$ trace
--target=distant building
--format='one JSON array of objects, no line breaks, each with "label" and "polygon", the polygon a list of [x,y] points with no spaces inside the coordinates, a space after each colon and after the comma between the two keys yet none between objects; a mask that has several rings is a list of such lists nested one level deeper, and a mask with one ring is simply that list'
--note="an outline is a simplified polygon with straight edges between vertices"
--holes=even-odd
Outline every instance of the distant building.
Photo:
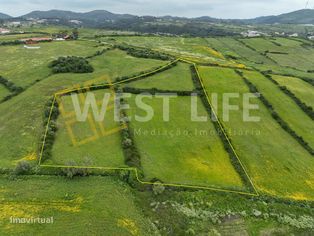
[{"label": "distant building", "polygon": [[290,34],[289,37],[298,37],[300,35],[297,33],[293,33],[295,34]]},{"label": "distant building", "polygon": [[7,24],[14,27],[21,26],[22,25],[20,21],[15,21],[14,22],[10,22]]},{"label": "distant building", "polygon": [[0,34],[5,34],[10,33],[10,30],[9,29],[1,28],[0,29]]},{"label": "distant building", "polygon": [[242,36],[247,37],[259,37],[263,35],[264,35],[264,33],[256,31],[252,31],[250,30],[246,32],[242,32],[242,34],[241,32]]},{"label": "distant building", "polygon": [[284,36],[285,36],[285,32],[280,32],[282,33],[278,32],[275,32],[275,35]]},{"label": "distant building", "polygon": [[69,22],[74,24],[78,24],[78,25],[82,23],[82,21],[76,20],[69,20]]},{"label": "distant building", "polygon": [[25,39],[21,39],[20,41],[24,42],[26,44],[36,44],[40,42],[48,42],[52,41],[52,38],[29,38]]}]

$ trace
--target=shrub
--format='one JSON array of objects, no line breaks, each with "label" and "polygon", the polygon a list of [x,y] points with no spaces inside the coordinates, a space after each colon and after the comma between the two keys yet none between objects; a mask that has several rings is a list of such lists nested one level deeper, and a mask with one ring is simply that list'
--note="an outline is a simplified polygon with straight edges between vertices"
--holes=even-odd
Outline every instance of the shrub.
[{"label": "shrub", "polygon": [[22,174],[26,174],[27,173],[31,170],[31,166],[29,162],[25,161],[22,161],[18,162],[15,168],[14,173],[18,175]]},{"label": "shrub", "polygon": [[52,61],[49,65],[50,68],[52,68],[52,72],[55,73],[90,73],[94,71],[94,69],[93,68],[85,58],[73,56],[69,56],[67,57],[60,57],[56,60]]},{"label": "shrub", "polygon": [[165,186],[160,183],[161,182],[158,182],[154,183],[154,184],[152,188],[153,192],[155,195],[159,195],[163,193],[165,190]]}]

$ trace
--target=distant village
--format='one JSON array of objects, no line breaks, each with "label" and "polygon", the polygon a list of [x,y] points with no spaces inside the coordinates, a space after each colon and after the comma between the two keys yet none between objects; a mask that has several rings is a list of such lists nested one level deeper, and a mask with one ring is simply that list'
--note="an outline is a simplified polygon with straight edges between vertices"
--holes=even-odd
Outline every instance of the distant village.
[{"label": "distant village", "polygon": [[[78,32],[76,29],[71,32],[65,31],[61,31],[58,33],[53,34],[48,36],[36,37],[23,38],[16,40],[26,45],[30,45],[37,44],[40,42],[64,41],[67,40],[76,40],[78,37]],[[27,32],[17,30],[22,23],[20,22],[11,22],[5,26],[8,26],[5,28],[0,28],[0,35],[21,34],[21,35],[26,33]]]},{"label": "distant village", "polygon": [[[272,35],[258,31],[249,30],[245,32],[241,32],[241,35],[244,37],[252,38],[255,37],[262,37],[273,36],[290,37],[299,37],[299,35],[298,33],[294,33],[288,34],[284,32],[274,32],[274,34]],[[314,40],[314,35],[309,35],[306,37],[310,40]]]},{"label": "distant village", "polygon": [[[18,32],[15,30],[24,27],[30,27],[36,25],[40,25],[59,24],[61,19],[41,19],[29,18],[19,21],[8,21],[1,25],[0,26],[0,35],[3,34],[23,33],[22,31]],[[241,32],[241,36],[249,38],[258,37],[269,37],[273,36],[286,37],[300,37],[299,33],[292,33],[280,32],[266,33],[261,31],[253,30],[246,30],[248,31]],[[51,41],[55,40],[57,41],[68,40],[72,39],[72,35],[55,35],[54,37],[48,38],[40,38],[24,39],[20,39],[25,41],[25,43],[32,44],[43,41]],[[71,19],[66,21],[67,25],[75,28],[82,26],[82,21]],[[309,33],[306,37],[310,40],[314,40],[314,33]],[[172,35],[167,33],[161,35]],[[9,29],[15,29],[14,32]],[[248,27],[252,27],[249,24]]]}]

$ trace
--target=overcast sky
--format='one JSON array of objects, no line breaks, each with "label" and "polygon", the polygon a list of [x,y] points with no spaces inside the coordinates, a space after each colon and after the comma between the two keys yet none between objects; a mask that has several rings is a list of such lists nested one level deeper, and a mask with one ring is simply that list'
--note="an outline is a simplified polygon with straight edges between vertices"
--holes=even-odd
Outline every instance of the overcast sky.
[{"label": "overcast sky", "polygon": [[[13,16],[19,16],[34,10],[43,10],[58,9],[84,12],[97,9],[106,10],[116,13],[127,13],[139,15],[151,15],[158,16],[167,15],[192,17],[201,16],[210,16],[218,18],[251,18],[259,16],[279,14],[301,9],[305,8],[307,0],[51,0],[0,0],[0,12],[12,15]],[[314,4],[314,0],[309,0],[309,7],[313,8]]]}]

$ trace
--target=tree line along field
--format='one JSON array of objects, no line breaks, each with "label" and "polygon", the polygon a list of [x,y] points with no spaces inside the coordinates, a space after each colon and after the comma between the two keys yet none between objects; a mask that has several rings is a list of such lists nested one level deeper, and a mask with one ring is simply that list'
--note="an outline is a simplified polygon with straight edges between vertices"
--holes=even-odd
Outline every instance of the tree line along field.
[{"label": "tree line along field", "polygon": [[[2,207],[0,231],[5,235],[17,235],[27,231],[37,233],[48,231],[56,234],[60,233],[65,225],[70,225],[72,231],[80,235],[87,233],[94,234],[108,230],[108,235],[151,235],[158,231],[162,234],[173,232],[185,233],[191,228],[199,233],[211,232],[198,213],[211,219],[210,225],[218,232],[228,233],[228,227],[239,225],[239,232],[259,233],[263,228],[272,229],[287,224],[281,229],[287,233],[299,229],[308,230],[314,220],[311,208],[314,197],[314,159],[309,150],[314,147],[313,132],[314,125],[309,110],[313,105],[313,83],[312,62],[308,59],[314,55],[310,42],[284,38],[243,39],[234,37],[200,38],[141,36],[106,36],[91,40],[90,39],[64,42],[40,43],[39,50],[26,50],[22,45],[10,46],[0,46],[0,75],[12,84],[0,84],[0,154]],[[38,164],[43,144],[43,135],[46,129],[46,117],[54,93],[97,84],[104,85],[93,92],[100,103],[104,93],[113,88],[133,94],[124,102],[131,107],[126,115],[132,118],[124,128],[113,120],[113,110],[109,110],[104,123],[95,122],[90,111],[87,122],[74,122],[71,96],[61,96],[56,101],[71,115],[64,117],[61,113],[53,122],[57,127],[52,144],[48,145],[50,154]],[[204,94],[218,93],[218,104],[222,104],[222,93],[240,93],[240,98],[232,100],[232,105],[239,105],[240,111],[230,113],[230,122],[222,121],[222,128],[230,140],[229,145],[217,131],[217,124],[210,120],[199,123],[190,121],[191,92],[199,93],[196,97],[199,115],[210,117]],[[142,123],[134,120],[134,115],[145,116],[145,112],[135,107],[135,94],[142,92],[178,92],[179,97],[170,101],[170,122],[163,122],[161,98],[142,99],[154,108],[156,114],[151,121]],[[50,62],[61,56],[83,56],[95,70],[91,73],[69,73],[53,74],[48,66]],[[35,214],[52,215],[59,221],[56,225],[12,227],[6,220],[11,215],[18,217]],[[259,110],[251,111],[251,115],[262,117],[260,122],[243,122],[242,94],[252,92],[253,85],[272,106],[271,110],[260,98],[252,98],[253,103],[259,105]],[[286,201],[292,202],[292,213],[309,216],[306,226],[286,221],[276,216],[278,211],[286,214],[289,207]],[[28,176],[12,177],[16,181],[6,179],[20,161],[29,162],[34,167]],[[216,203],[221,211],[221,215],[227,216],[227,211],[236,211],[236,220],[225,224],[215,223],[213,213]],[[242,197],[243,193],[250,193],[256,205],[250,207],[267,214],[263,201],[273,209],[275,215],[259,217],[256,211],[245,216],[239,212],[249,211],[250,196]],[[73,173],[73,169],[81,169],[87,175],[111,175],[111,177],[92,177],[68,179],[58,176]],[[133,55],[126,50],[117,49],[113,45],[125,45],[136,50],[149,50],[148,56]],[[274,110],[296,134],[289,133],[272,114]],[[191,67],[194,62],[204,87],[200,87]],[[154,187],[153,182],[169,184],[177,187]],[[169,59],[161,60],[156,58],[156,53],[168,55]],[[296,98],[307,106],[307,112],[296,103]],[[297,97],[290,96],[279,87],[283,86]],[[222,108],[218,105],[217,116],[222,120]],[[240,159],[232,159],[231,146]],[[176,220],[172,226],[168,225],[169,217]],[[71,222],[69,215],[73,215],[79,222]],[[252,189],[247,177],[251,180],[258,195]],[[13,205],[25,207],[21,210],[13,209]],[[189,61],[180,61],[168,64],[176,58]],[[297,137],[301,137],[310,148],[306,147]],[[93,170],[84,170],[89,166],[100,168]],[[106,169],[122,169],[126,171],[106,171]],[[112,201],[120,201],[118,205],[112,207]],[[88,94],[83,91],[77,95],[84,97]],[[44,167],[54,165],[68,168]],[[208,189],[227,191],[217,193]],[[234,199],[234,207],[227,208]],[[116,130],[105,135],[105,130]],[[297,63],[296,57],[306,63]],[[22,186],[29,186],[22,192]],[[128,169],[138,169],[137,173]],[[193,227],[191,219],[196,222]],[[114,87],[109,85],[118,82]],[[99,212],[92,210],[100,208]]]}]

